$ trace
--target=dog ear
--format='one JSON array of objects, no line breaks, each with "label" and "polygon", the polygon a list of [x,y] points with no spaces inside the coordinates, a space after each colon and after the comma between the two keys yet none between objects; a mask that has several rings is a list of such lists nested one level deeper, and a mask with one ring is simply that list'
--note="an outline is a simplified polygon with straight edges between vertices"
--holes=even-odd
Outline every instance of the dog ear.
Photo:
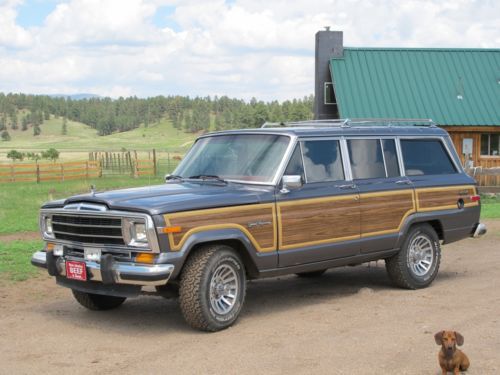
[{"label": "dog ear", "polygon": [[464,343],[464,338],[460,333],[456,332],[455,333],[457,345],[462,346]]},{"label": "dog ear", "polygon": [[442,338],[445,331],[440,331],[438,332],[434,335],[435,341],[437,345],[441,345],[442,343]]}]

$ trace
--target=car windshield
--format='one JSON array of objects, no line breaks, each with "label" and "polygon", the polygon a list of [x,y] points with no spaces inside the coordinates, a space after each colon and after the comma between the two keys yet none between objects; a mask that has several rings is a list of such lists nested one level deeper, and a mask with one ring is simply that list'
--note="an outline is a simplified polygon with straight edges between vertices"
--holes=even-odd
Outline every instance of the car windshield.
[{"label": "car windshield", "polygon": [[290,140],[287,136],[264,134],[234,134],[230,135],[218,135],[199,139],[193,146],[182,162],[176,169],[173,174],[183,178],[199,178],[203,179],[214,178],[237,181],[260,183],[271,183],[283,158]]}]

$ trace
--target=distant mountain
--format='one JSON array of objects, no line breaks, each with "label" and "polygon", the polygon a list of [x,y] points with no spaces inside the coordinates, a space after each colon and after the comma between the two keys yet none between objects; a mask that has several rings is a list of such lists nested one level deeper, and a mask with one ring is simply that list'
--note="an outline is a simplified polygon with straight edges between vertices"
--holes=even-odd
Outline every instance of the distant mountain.
[{"label": "distant mountain", "polygon": [[50,97],[59,98],[65,98],[73,100],[82,100],[96,98],[100,98],[100,96],[95,94],[85,93],[80,93],[76,94],[73,94],[69,95],[63,94],[57,94],[49,95]]}]

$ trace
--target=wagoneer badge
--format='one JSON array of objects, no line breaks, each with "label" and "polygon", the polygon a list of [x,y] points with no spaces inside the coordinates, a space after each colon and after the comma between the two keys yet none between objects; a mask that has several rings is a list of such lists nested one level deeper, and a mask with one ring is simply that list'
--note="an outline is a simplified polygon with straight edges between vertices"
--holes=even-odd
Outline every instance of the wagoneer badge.
[{"label": "wagoneer badge", "polygon": [[273,223],[269,221],[257,221],[255,222],[250,222],[247,224],[248,228],[252,228],[257,226],[270,225]]}]

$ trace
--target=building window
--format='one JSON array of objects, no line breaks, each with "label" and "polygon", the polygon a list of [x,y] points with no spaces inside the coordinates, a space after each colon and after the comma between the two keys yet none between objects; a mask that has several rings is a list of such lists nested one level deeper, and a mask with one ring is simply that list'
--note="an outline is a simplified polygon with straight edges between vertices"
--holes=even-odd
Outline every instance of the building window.
[{"label": "building window", "polygon": [[481,137],[481,155],[490,156],[499,156],[500,154],[500,134],[496,134],[494,133],[492,134],[482,134]]}]

